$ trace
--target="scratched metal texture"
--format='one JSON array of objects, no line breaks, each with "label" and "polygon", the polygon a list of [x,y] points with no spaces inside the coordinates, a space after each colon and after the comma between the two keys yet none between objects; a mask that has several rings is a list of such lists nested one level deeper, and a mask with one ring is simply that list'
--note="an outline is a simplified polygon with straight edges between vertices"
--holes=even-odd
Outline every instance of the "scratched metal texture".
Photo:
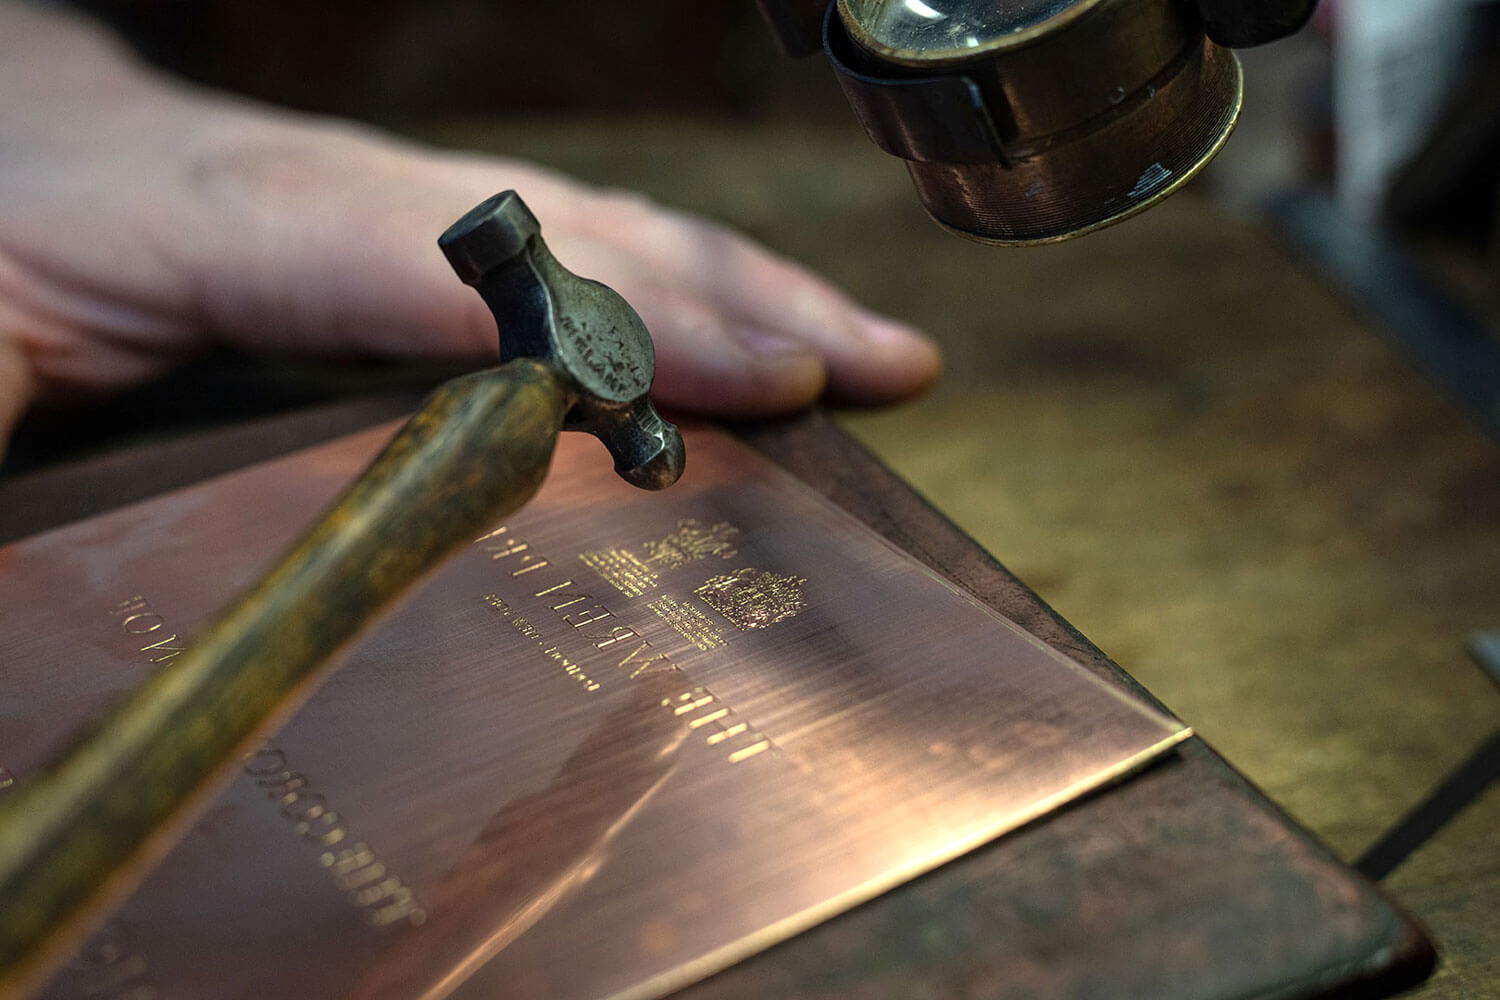
[{"label": "scratched metal texture", "polygon": [[[652,996],[693,981],[938,865],[1155,758],[1188,734],[1175,720],[1115,690],[918,563],[821,496],[720,431],[690,432],[690,472],[672,492],[650,497],[617,482],[594,441],[568,437],[541,496],[497,534],[479,541],[359,644],[345,665],[261,752],[47,996],[233,997]],[[22,777],[108,700],[138,681],[269,560],[390,434],[381,428],[0,549],[1,763]],[[746,568],[781,575],[782,589],[721,613],[696,595],[705,581]],[[685,518],[737,530],[692,560],[653,560],[647,543],[673,537]],[[579,557],[612,548],[632,553],[657,579],[643,594],[622,593]],[[686,636],[651,609],[663,596],[692,611]]]}]

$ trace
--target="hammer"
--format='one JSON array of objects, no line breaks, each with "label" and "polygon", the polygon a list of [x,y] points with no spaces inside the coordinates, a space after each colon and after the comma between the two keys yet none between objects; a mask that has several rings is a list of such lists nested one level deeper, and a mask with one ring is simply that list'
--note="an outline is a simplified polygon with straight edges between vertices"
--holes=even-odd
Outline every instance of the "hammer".
[{"label": "hammer", "polygon": [[661,489],[675,482],[684,467],[684,445],[677,429],[658,415],[649,397],[655,358],[650,336],[635,311],[614,290],[565,270],[546,248],[536,218],[514,192],[502,192],[471,210],[443,234],[438,243],[462,280],[477,289],[498,321],[502,366],[452,379],[437,389],[365,471],[267,573],[177,655],[48,765],[27,779],[0,803],[0,996],[21,996],[38,989],[84,935],[125,897],[186,830],[241,758],[310,696],[331,658],[410,586],[452,552],[528,502],[545,476],[560,429],[588,431],[601,438],[623,479],[643,489]]}]

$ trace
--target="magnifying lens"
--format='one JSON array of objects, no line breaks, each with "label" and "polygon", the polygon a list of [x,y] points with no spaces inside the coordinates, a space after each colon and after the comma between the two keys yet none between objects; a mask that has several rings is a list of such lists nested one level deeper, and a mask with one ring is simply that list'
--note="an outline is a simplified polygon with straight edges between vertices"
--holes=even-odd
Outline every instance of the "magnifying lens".
[{"label": "magnifying lens", "polygon": [[[1240,111],[1244,84],[1238,59],[1226,45],[1257,44],[1292,32],[1309,18],[1316,0],[836,0],[823,11],[820,43],[857,115],[874,143],[906,162],[920,199],[934,219],[957,234],[993,245],[1031,245],[1083,235],[1143,211],[1174,192],[1199,172],[1227,141]],[[818,0],[762,0],[763,10],[787,47],[799,22],[805,34]]]}]

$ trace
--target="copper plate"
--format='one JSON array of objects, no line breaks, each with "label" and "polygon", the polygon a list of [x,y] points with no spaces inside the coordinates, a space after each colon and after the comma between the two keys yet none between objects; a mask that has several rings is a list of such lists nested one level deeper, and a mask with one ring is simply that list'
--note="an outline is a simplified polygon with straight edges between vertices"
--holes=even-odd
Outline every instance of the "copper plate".
[{"label": "copper plate", "polygon": [[[828,501],[723,433],[691,429],[686,478],[664,495],[641,494],[615,479],[596,441],[567,435],[542,494],[509,524],[477,542],[357,646],[345,664],[239,776],[107,928],[53,984],[47,996],[157,998],[650,997],[678,988],[942,863],[1154,758],[1189,735],[1182,725],[1131,700],[927,570]],[[391,434],[383,427],[0,549],[0,783],[37,765],[76,727],[178,650],[194,627],[259,570]]]}]

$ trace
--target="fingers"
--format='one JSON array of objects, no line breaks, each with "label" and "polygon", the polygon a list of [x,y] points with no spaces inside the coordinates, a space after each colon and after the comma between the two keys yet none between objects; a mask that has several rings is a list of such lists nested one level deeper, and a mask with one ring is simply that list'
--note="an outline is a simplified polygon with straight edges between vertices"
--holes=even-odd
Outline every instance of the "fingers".
[{"label": "fingers", "polygon": [[584,217],[585,231],[648,266],[658,280],[716,310],[731,329],[743,331],[743,340],[800,346],[823,359],[829,392],[845,401],[874,404],[894,401],[925,390],[941,371],[940,353],[931,341],[906,324],[866,311],[824,280],[722,226],[695,217],[654,206],[637,196],[599,196],[597,210]]},{"label": "fingers", "polygon": [[252,144],[217,163],[206,182],[205,197],[251,223],[217,225],[236,239],[210,256],[216,265],[201,278],[202,312],[240,343],[326,352],[366,350],[389,355],[496,353],[494,322],[476,295],[459,284],[433,246],[436,235],[471,206],[505,187],[516,189],[539,217],[547,243],[565,267],[614,287],[641,313],[657,346],[656,396],[664,404],[710,414],[755,417],[805,406],[827,389],[843,399],[876,404],[909,395],[929,385],[939,367],[936,348],[903,325],[865,313],[830,285],[720,226],[648,206],[643,200],[598,192],[542,170],[485,157],[436,154],[347,133]]},{"label": "fingers", "polygon": [[[499,190],[517,189],[542,221],[544,235],[563,265],[614,287],[643,315],[658,347],[657,395],[666,404],[712,414],[763,415],[803,406],[825,392],[844,400],[879,404],[922,390],[940,367],[935,347],[907,326],[866,312],[826,282],[721,226],[623,194],[602,192],[541,169],[488,156],[434,152],[339,123],[282,113],[172,84],[138,68],[64,18],[41,26],[55,44],[23,43],[50,72],[42,101],[0,106],[0,137],[27,154],[0,175],[0,202],[19,207],[0,223],[0,253],[14,258],[19,279],[0,286],[0,304],[25,312],[29,326],[0,323],[13,336],[6,385],[12,399],[23,368],[42,395],[121,386],[216,341],[254,351],[322,355],[492,357],[498,352],[494,322],[477,296],[456,281],[434,245],[437,235],[475,204]],[[0,0],[0,27],[16,25],[16,8]]]},{"label": "fingers", "polygon": [[660,404],[698,412],[741,417],[764,416],[808,406],[822,394],[826,380],[825,361],[806,344],[779,331],[730,320],[712,305],[676,289],[626,277],[613,284],[641,315],[654,339],[657,361],[653,395]]}]

